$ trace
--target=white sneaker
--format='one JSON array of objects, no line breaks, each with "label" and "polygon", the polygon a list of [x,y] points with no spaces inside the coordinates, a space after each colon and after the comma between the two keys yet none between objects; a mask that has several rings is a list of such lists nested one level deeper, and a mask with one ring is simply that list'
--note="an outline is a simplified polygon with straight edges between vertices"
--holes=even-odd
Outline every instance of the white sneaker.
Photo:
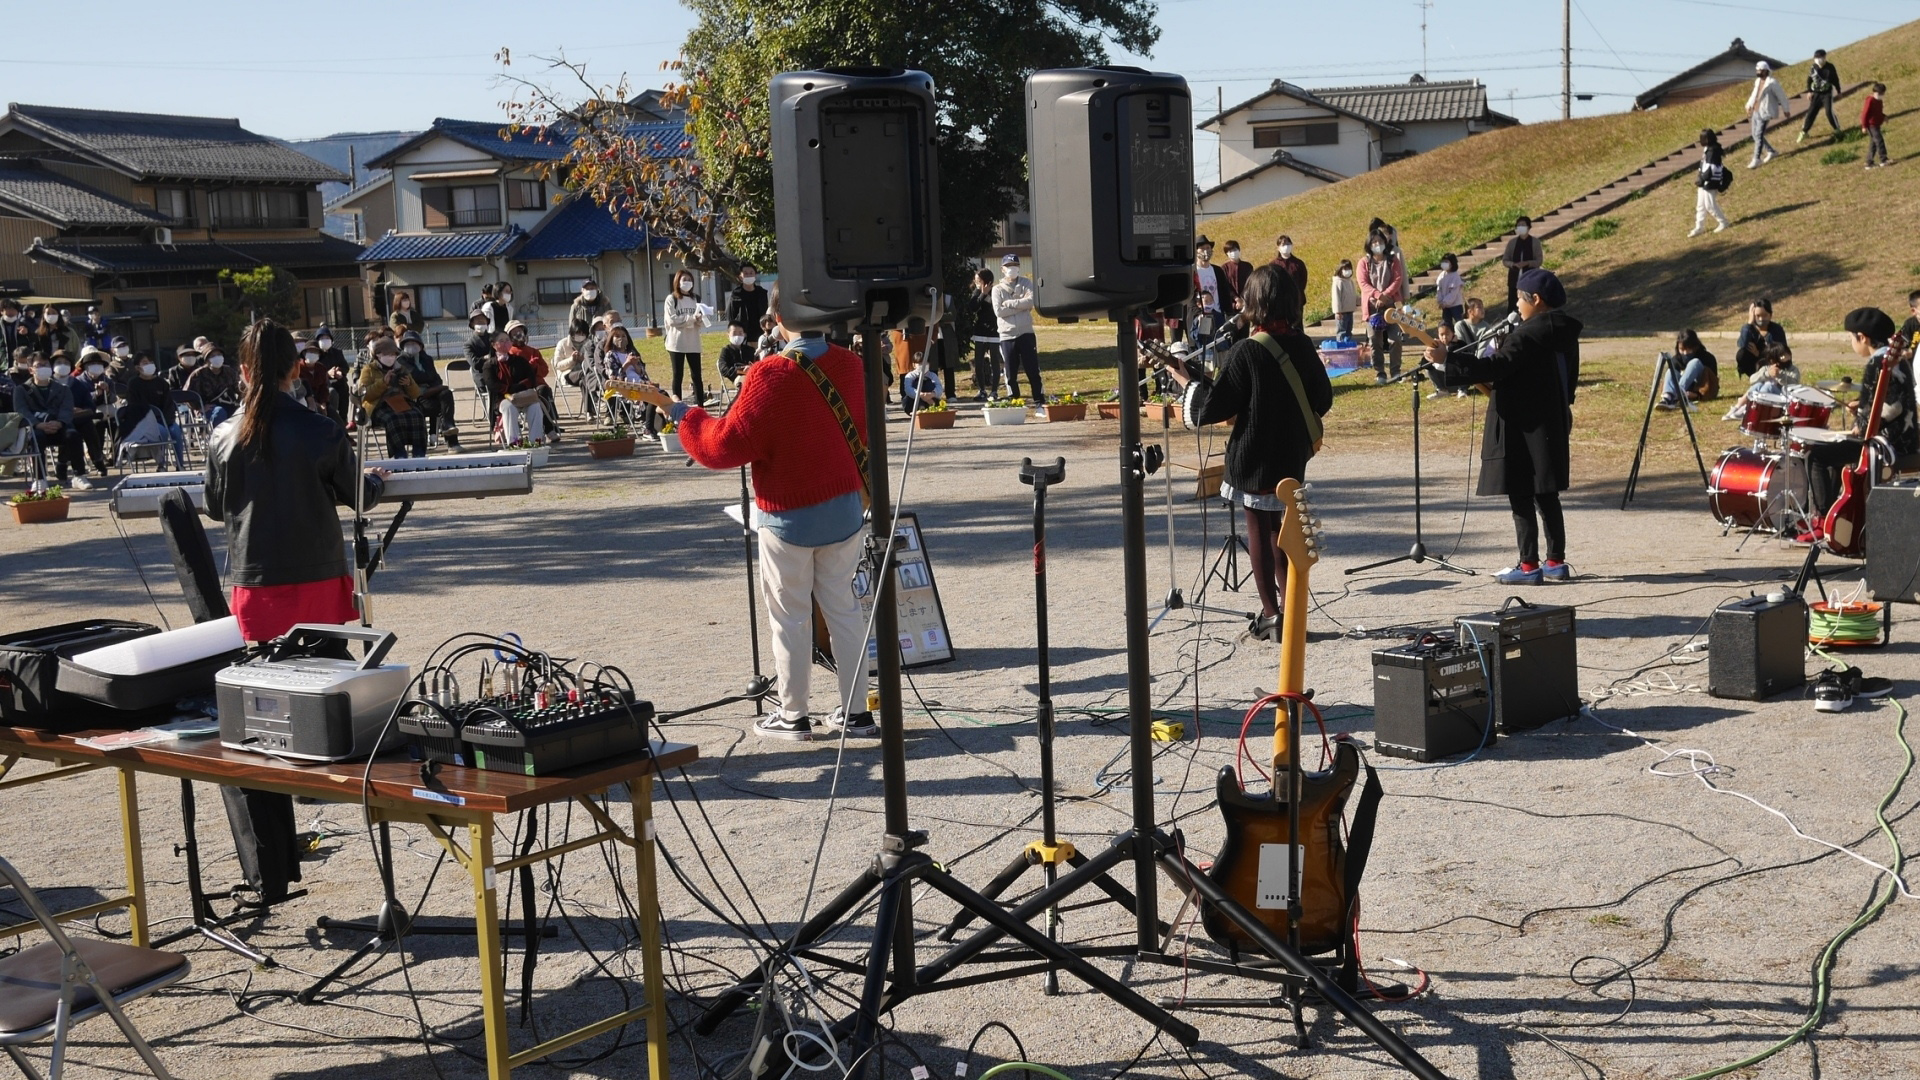
[{"label": "white sneaker", "polygon": [[1725,231],[1729,227],[1729,223],[1726,221],[1722,221],[1718,223],[1713,232],[1717,233]]},{"label": "white sneaker", "polygon": [[1764,155],[1761,160],[1762,164],[1769,162],[1778,156],[1776,152],[1770,148],[1764,152]]},{"label": "white sneaker", "polygon": [[82,491],[89,491],[94,490],[96,485],[84,475],[75,475],[67,485],[74,489]]},{"label": "white sneaker", "polygon": [[1760,159],[1756,158],[1751,160],[1746,167],[1749,169],[1756,169],[1761,164]]},{"label": "white sneaker", "polygon": [[1687,235],[1689,239],[1703,234],[1706,231],[1703,224],[1696,224],[1691,231]]}]

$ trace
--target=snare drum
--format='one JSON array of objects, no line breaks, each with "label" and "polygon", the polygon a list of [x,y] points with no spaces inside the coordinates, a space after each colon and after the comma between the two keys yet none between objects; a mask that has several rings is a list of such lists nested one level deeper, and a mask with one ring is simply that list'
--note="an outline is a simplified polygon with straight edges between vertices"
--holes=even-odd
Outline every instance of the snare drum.
[{"label": "snare drum", "polygon": [[1744,433],[1761,438],[1768,438],[1778,434],[1791,401],[1786,396],[1768,393],[1756,393],[1749,396],[1741,422],[1741,429]]},{"label": "snare drum", "polygon": [[1794,512],[1805,505],[1808,493],[1806,462],[1804,456],[1760,453],[1747,448],[1733,448],[1722,454],[1711,473],[1708,492],[1710,509],[1716,520],[1725,525],[1780,532],[1788,527]]},{"label": "snare drum", "polygon": [[1801,385],[1794,385],[1788,389],[1786,413],[1796,429],[1805,428],[1825,429],[1838,402],[1833,395],[1816,387]]},{"label": "snare drum", "polygon": [[1823,428],[1810,427],[1806,428],[1794,428],[1789,435],[1789,450],[1794,453],[1804,455],[1811,446],[1852,442],[1858,445],[1860,440],[1849,432]]}]

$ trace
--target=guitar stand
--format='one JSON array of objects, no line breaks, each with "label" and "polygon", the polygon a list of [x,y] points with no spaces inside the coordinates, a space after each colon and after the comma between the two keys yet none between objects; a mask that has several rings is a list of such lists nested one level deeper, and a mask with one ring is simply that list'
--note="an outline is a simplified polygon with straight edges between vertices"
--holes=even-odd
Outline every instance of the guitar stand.
[{"label": "guitar stand", "polygon": [[[1648,440],[1652,415],[1670,379],[1676,389],[1680,386],[1679,372],[1674,370],[1677,361],[1670,353],[1661,352],[1658,356],[1641,431],[1620,508],[1625,510],[1634,497]],[[1692,420],[1693,404],[1682,391],[1680,408],[1689,440],[1692,447],[1703,486],[1710,489],[1711,485]]]},{"label": "guitar stand", "polygon": [[[239,909],[225,917],[218,914],[205,890],[197,843],[197,810],[191,781],[183,777],[181,781],[181,808],[183,841],[174,845],[175,857],[185,855],[190,908],[190,926],[153,940],[153,947],[162,947],[197,935],[264,968],[278,966],[272,957],[243,943],[224,928],[236,923],[263,917],[279,901],[247,903],[232,896]],[[306,890],[293,890],[284,898],[290,900],[307,895]]]},{"label": "guitar stand", "polygon": [[[1110,844],[1009,909],[964,885],[920,849],[928,835],[908,827],[898,649],[879,649],[884,832],[879,852],[865,871],[797,929],[764,963],[713,1001],[694,1023],[695,1032],[708,1036],[747,1000],[763,990],[787,959],[796,956],[865,975],[858,1009],[829,1026],[830,1038],[854,1061],[845,1080],[862,1079],[882,1015],[914,996],[1061,969],[1190,1048],[1199,1040],[1199,1031],[1088,962],[1091,957],[1116,956],[1179,967],[1203,966],[1166,952],[1156,908],[1160,872],[1216,908],[1295,978],[1342,1014],[1421,1080],[1444,1080],[1444,1076],[1315,964],[1304,957],[1184,857],[1181,838],[1155,825],[1146,553],[1143,490],[1149,456],[1140,439],[1136,344],[1130,308],[1111,312],[1118,327],[1121,398],[1121,493],[1128,662],[1129,745],[1133,826]],[[1136,922],[1133,945],[1071,947],[1061,944],[1029,923],[1089,885],[1131,910]],[[912,887],[923,883],[987,924],[924,964],[917,961],[912,906]],[[869,474],[876,539],[883,541],[890,521],[877,326],[863,328],[871,452]],[[815,953],[810,947],[877,892],[875,923],[864,964]],[[874,634],[882,642],[898,637],[892,575],[880,568]],[[780,1040],[755,1046],[757,1077],[783,1075],[792,1063]],[[1131,860],[1135,885],[1129,893],[1107,875]],[[960,975],[960,968],[973,963],[1018,964],[975,975]],[[1009,936],[1024,948],[987,950]],[[818,1051],[807,1066],[834,1064]],[[883,293],[869,295],[868,304],[886,303]],[[1304,1023],[1296,1019],[1296,1034],[1304,1036]]]},{"label": "guitar stand", "polygon": [[1420,421],[1422,397],[1420,386],[1433,364],[1422,364],[1401,375],[1394,377],[1393,381],[1408,380],[1412,386],[1412,416],[1414,539],[1408,554],[1350,568],[1343,572],[1348,576],[1361,572],[1403,562],[1411,562],[1417,564],[1431,563],[1436,567],[1469,576],[1477,576],[1476,571],[1455,564],[1442,557],[1429,554],[1423,539],[1421,463],[1421,430]]}]

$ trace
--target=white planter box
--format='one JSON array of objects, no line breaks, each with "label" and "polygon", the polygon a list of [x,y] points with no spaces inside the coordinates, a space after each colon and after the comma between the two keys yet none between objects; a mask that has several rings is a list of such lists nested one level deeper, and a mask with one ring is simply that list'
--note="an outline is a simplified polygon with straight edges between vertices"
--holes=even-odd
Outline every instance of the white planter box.
[{"label": "white planter box", "polygon": [[1026,423],[1028,416],[1027,408],[1021,407],[982,408],[982,414],[988,426],[1012,426]]},{"label": "white planter box", "polygon": [[659,437],[661,447],[665,453],[673,455],[682,455],[683,451],[678,433],[662,433]]}]

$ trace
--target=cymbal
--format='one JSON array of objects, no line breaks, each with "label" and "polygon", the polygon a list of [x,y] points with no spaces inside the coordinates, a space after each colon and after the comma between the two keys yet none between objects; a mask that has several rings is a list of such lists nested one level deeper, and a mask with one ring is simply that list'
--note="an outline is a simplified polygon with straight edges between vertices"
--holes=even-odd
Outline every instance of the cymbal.
[{"label": "cymbal", "polygon": [[1844,392],[1855,392],[1859,388],[1851,379],[1831,379],[1819,381],[1815,384],[1817,388],[1825,390],[1840,390]]}]

